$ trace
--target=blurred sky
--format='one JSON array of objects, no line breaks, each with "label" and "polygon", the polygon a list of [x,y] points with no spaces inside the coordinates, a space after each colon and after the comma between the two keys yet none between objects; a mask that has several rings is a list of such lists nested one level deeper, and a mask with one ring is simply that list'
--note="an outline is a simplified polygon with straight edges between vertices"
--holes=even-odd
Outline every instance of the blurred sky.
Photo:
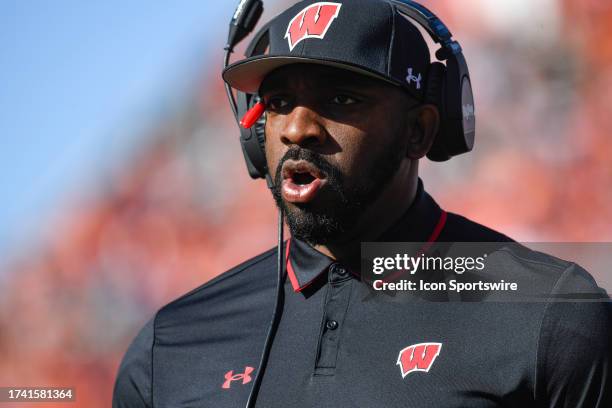
[{"label": "blurred sky", "polygon": [[[130,127],[142,125],[156,113],[151,110],[164,109],[163,103],[170,103],[198,74],[188,70],[200,69],[213,46],[222,50],[226,26],[234,8],[232,2],[181,0],[171,2],[155,0],[116,0],[94,1],[61,0],[49,1],[19,0],[0,0],[0,157],[0,262],[9,249],[17,247],[17,241],[34,235],[68,191],[87,188],[87,183],[99,181],[99,172],[94,167],[114,165],[127,150],[126,144],[136,145],[133,139],[144,132],[130,131]],[[163,106],[152,106],[152,101],[161,101]]]}]

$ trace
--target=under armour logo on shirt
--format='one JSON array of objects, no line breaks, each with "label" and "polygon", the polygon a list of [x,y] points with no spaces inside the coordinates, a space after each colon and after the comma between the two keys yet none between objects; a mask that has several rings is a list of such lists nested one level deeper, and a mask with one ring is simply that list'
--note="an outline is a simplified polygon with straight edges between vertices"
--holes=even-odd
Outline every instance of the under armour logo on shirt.
[{"label": "under armour logo on shirt", "polygon": [[421,81],[422,77],[420,72],[418,75],[413,75],[413,67],[412,69],[411,67],[407,69],[407,73],[406,80],[409,85],[410,83],[414,81],[416,85],[416,89],[420,89],[421,85]]},{"label": "under armour logo on shirt", "polygon": [[225,380],[222,386],[223,389],[229,389],[231,386],[231,382],[234,381],[242,380],[242,384],[246,384],[250,382],[252,378],[250,374],[254,371],[254,367],[246,366],[244,372],[235,374],[233,370],[228,371],[224,376]]}]

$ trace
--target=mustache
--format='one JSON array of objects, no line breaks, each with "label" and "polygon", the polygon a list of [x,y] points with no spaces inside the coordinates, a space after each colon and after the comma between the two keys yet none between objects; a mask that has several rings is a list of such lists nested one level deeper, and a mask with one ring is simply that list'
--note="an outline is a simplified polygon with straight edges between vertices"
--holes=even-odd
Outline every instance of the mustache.
[{"label": "mustache", "polygon": [[275,183],[278,187],[282,181],[282,168],[284,163],[289,160],[303,160],[309,162],[319,169],[328,179],[331,184],[341,185],[343,180],[343,176],[340,170],[335,166],[329,162],[321,155],[311,150],[301,148],[297,146],[291,146],[281,158],[276,169],[274,180]]}]

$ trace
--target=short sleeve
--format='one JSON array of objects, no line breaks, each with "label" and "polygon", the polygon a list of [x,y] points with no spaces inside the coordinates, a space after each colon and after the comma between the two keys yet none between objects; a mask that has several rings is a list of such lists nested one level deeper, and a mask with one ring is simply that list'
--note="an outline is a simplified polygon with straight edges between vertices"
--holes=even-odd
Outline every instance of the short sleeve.
[{"label": "short sleeve", "polygon": [[151,407],[152,359],[152,351],[154,335],[154,319],[151,319],[141,330],[129,347],[120,365],[114,388],[112,408],[140,408]]},{"label": "short sleeve", "polygon": [[553,299],[548,304],[542,320],[537,356],[536,381],[535,394],[540,406],[550,408],[597,408],[612,407],[612,305],[606,293],[598,287],[591,276],[583,269],[573,263],[563,274],[557,283],[552,294]]}]

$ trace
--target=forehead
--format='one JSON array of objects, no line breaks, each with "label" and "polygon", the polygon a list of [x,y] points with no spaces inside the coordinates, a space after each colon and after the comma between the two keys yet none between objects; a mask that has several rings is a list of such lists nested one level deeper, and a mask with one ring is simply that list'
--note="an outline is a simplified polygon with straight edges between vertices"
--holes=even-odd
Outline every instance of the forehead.
[{"label": "forehead", "polygon": [[334,67],[314,64],[292,64],[277,69],[270,73],[263,81],[260,88],[260,94],[264,94],[267,92],[280,90],[303,89],[310,91],[323,91],[338,88],[353,88],[373,92],[388,92],[391,90],[399,91],[400,88],[384,81],[351,71]]}]

